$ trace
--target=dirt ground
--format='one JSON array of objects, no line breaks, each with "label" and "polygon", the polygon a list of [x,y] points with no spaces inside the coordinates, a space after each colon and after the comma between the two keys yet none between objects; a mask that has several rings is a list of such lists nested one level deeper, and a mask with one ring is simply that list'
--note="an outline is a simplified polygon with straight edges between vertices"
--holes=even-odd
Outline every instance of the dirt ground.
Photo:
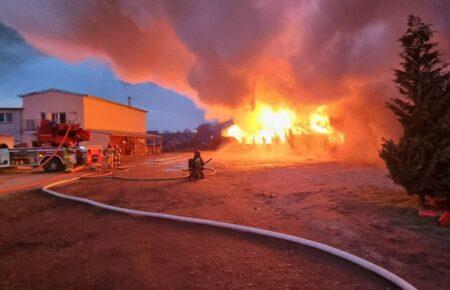
[{"label": "dirt ground", "polygon": [[[376,276],[349,263],[320,252],[281,241],[206,227],[112,213],[76,203],[50,197],[37,189],[0,196],[0,289],[32,288],[37,289],[60,288],[83,289],[89,288],[128,289],[184,289],[189,288],[222,289],[394,289],[393,285]],[[217,158],[211,164],[218,173],[200,181],[174,181],[168,182],[126,181],[107,178],[83,180],[57,189],[62,192],[128,208],[218,220],[282,232],[328,244],[359,256],[388,269],[420,289],[448,289],[450,282],[450,230],[438,227],[435,221],[417,217],[417,199],[408,196],[388,179],[384,169],[341,162],[285,161],[276,163],[267,161],[233,161]],[[148,165],[133,167],[127,172],[117,175],[141,178],[184,175],[180,170],[185,166],[188,155],[166,155],[157,162],[153,159],[147,161]]]},{"label": "dirt ground", "polygon": [[56,173],[48,173],[41,169],[39,170],[15,169],[0,169],[0,196],[13,192],[39,188],[46,184],[50,183],[50,182],[66,178],[68,177],[63,173],[58,172]]}]

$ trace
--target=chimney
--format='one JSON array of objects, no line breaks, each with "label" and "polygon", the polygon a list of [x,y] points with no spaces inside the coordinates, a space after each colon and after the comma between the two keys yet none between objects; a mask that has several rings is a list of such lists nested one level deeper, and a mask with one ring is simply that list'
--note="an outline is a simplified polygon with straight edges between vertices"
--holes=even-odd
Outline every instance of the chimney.
[{"label": "chimney", "polygon": [[132,107],[131,106],[131,97],[127,97],[128,102],[128,106]]}]

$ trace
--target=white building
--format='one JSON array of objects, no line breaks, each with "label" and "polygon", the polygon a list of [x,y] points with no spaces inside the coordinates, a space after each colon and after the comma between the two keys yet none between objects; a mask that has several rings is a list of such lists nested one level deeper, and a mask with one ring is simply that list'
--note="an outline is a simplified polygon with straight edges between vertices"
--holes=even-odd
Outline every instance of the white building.
[{"label": "white building", "polygon": [[37,129],[42,119],[49,119],[56,123],[80,124],[83,129],[91,131],[91,139],[87,144],[105,146],[110,142],[114,144],[120,144],[128,154],[140,153],[145,150],[146,138],[146,117],[147,111],[127,105],[114,102],[91,95],[65,91],[57,89],[50,89],[23,94],[19,96],[23,99],[23,109],[0,109],[4,116],[5,124],[0,123],[0,134],[11,134],[15,136],[16,143],[26,143],[29,147],[37,137]]}]

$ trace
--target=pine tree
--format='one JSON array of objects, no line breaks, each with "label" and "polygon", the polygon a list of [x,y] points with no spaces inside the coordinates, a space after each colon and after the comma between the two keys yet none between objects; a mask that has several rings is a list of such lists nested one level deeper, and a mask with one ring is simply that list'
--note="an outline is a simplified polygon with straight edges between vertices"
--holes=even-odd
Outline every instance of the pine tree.
[{"label": "pine tree", "polygon": [[384,140],[379,156],[384,160],[394,182],[404,187],[409,194],[417,194],[420,198],[421,205],[425,205],[425,196],[440,196],[446,198],[448,208],[450,204],[450,73],[447,68],[448,64],[441,61],[439,52],[436,48],[437,44],[432,42],[433,32],[430,25],[422,22],[420,18],[410,15],[408,21],[408,28],[406,32],[400,39],[402,48],[400,69],[395,70],[395,82],[399,92],[400,96],[385,104],[397,117],[403,129],[403,133],[397,145],[393,140]]}]

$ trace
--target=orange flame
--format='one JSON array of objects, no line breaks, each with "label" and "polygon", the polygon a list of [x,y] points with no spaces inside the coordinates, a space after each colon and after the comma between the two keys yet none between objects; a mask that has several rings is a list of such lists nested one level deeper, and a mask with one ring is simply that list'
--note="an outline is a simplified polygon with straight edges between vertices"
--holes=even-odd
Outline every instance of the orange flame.
[{"label": "orange flame", "polygon": [[319,106],[310,116],[310,120],[309,124],[311,129],[315,132],[321,134],[331,134],[335,131],[334,130],[331,126],[329,119],[329,117],[324,113],[325,109],[325,107],[323,106]]},{"label": "orange flame", "polygon": [[[327,107],[321,106],[309,114],[308,119],[287,108],[274,109],[269,105],[258,103],[253,111],[247,112],[243,116],[238,123],[233,125],[226,130],[223,135],[228,137],[232,137],[242,144],[261,144],[286,143],[289,137],[304,134],[308,135],[317,134],[330,135],[331,139],[343,142],[343,134],[339,132],[332,127],[328,116],[325,112]],[[333,136],[337,134],[338,138]]]}]

